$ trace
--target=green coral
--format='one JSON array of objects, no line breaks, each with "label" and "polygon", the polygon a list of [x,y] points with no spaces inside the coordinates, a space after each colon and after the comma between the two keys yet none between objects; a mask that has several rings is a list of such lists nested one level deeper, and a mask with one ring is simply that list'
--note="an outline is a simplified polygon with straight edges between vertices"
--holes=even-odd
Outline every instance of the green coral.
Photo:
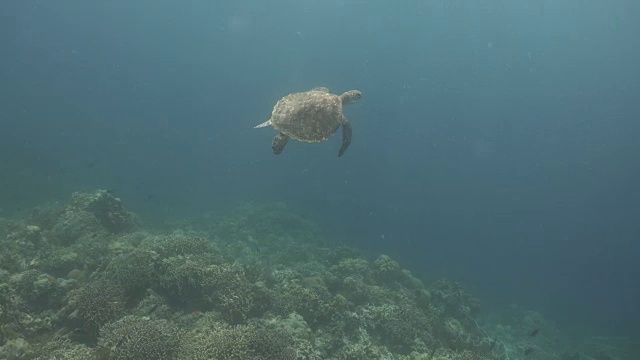
[{"label": "green coral", "polygon": [[331,272],[335,274],[341,278],[348,276],[352,276],[356,275],[360,276],[364,279],[369,279],[371,276],[371,268],[369,263],[366,259],[360,258],[347,258],[341,260],[338,264],[331,267]]},{"label": "green coral", "polygon": [[400,281],[403,277],[402,269],[398,262],[386,255],[380,255],[374,262],[374,274],[380,284],[392,284],[395,282]]},{"label": "green coral", "polygon": [[337,359],[342,360],[381,360],[394,358],[393,356],[387,349],[382,346],[377,345],[375,341],[367,331],[362,328],[358,328],[353,335],[337,353]]},{"label": "green coral", "polygon": [[177,303],[182,304],[194,309],[207,310],[214,308],[219,310],[230,322],[237,322],[245,319],[254,306],[254,294],[253,287],[244,277],[242,269],[224,264],[215,264],[216,258],[206,254],[201,255],[181,255],[168,258],[162,261],[162,272],[160,283],[163,290],[171,299]]},{"label": "green coral", "polygon": [[31,261],[29,265],[48,273],[58,277],[63,277],[71,271],[75,269],[94,268],[103,263],[109,255],[108,240],[105,233],[100,231],[96,231],[88,234],[84,234],[78,237],[71,243],[64,245],[56,243],[39,244],[37,256]]},{"label": "green coral", "polygon": [[64,276],[74,269],[82,266],[82,261],[81,256],[70,247],[55,247],[45,251],[40,251],[38,255],[31,263],[31,265],[47,273],[60,277]]},{"label": "green coral", "polygon": [[479,354],[478,354],[468,350],[457,351],[455,350],[444,348],[439,348],[432,354],[432,360],[491,360],[495,358]]},{"label": "green coral", "polygon": [[57,308],[61,305],[64,294],[64,290],[61,286],[60,282],[57,278],[34,269],[32,269],[13,276],[10,281],[14,288],[15,293],[20,297],[31,310],[38,312],[53,308]]},{"label": "green coral", "polygon": [[175,302],[189,305],[196,308],[205,306],[207,293],[208,289],[206,288],[208,272],[207,269],[211,264],[211,258],[206,255],[179,255],[163,259],[160,265],[159,282],[162,292]]},{"label": "green coral", "polygon": [[207,239],[201,236],[192,236],[184,234],[180,232],[176,232],[168,236],[148,237],[144,244],[148,248],[158,253],[162,258],[181,255],[195,255],[209,253],[213,253],[214,251],[213,247]]},{"label": "green coral", "polygon": [[253,287],[244,277],[242,269],[227,265],[212,265],[207,268],[206,287],[210,289],[209,302],[222,313],[226,320],[234,323],[246,320],[249,314],[253,310],[255,303],[255,297]]},{"label": "green coral", "polygon": [[54,202],[35,207],[27,211],[26,218],[28,223],[38,226],[41,230],[51,230],[56,224],[59,220],[60,216],[65,213],[66,210],[64,205],[56,202]]},{"label": "green coral", "polygon": [[171,324],[164,320],[152,320],[148,318],[135,316],[126,316],[119,320],[106,325],[101,329],[98,341],[97,360],[155,360],[174,359],[180,347],[180,337],[178,332]]},{"label": "green coral", "polygon": [[0,359],[12,360],[16,360],[25,359],[32,357],[33,351],[31,346],[25,339],[21,338],[17,338],[7,341],[0,349]]},{"label": "green coral", "polygon": [[192,335],[184,347],[179,359],[190,360],[247,360],[251,359],[274,360],[295,360],[297,356],[297,350],[291,346],[292,338],[284,332],[274,329],[253,325],[243,325],[231,326],[221,323],[206,331]]},{"label": "green coral", "polygon": [[447,318],[444,322],[444,334],[445,342],[449,344],[453,347],[457,346],[459,342],[464,342],[464,339],[468,337],[464,328],[462,324],[457,319],[453,318]]},{"label": "green coral", "polygon": [[32,241],[32,234],[29,234],[28,227],[21,224],[11,222],[7,224],[6,231],[9,231],[6,235],[0,238],[0,270],[6,270],[12,272],[19,272],[28,268],[30,260],[37,254],[38,248],[37,244]]},{"label": "green coral", "polygon": [[82,288],[72,291],[69,302],[66,307],[71,321],[77,316],[85,330],[92,334],[96,334],[99,329],[108,322],[115,320],[124,315],[126,299],[124,290],[119,286],[108,281],[102,280],[98,280]]},{"label": "green coral", "polygon": [[86,211],[75,209],[70,209],[63,213],[50,231],[45,233],[53,240],[56,245],[70,245],[74,243],[84,236],[90,236],[94,233],[100,232],[102,229],[101,225],[96,217],[92,214]]},{"label": "green coral", "polygon": [[338,316],[347,306],[347,302],[344,297],[334,298],[325,286],[320,278],[302,278],[278,283],[275,288],[274,299],[274,306],[273,310],[278,314],[287,315],[293,311],[303,316],[304,320],[313,327],[316,327],[323,323],[327,323],[333,316]]},{"label": "green coral", "polygon": [[[321,242],[318,229],[282,204],[270,205],[249,204],[222,218],[206,217],[200,221],[185,220],[189,227],[162,233],[139,232],[135,215],[128,213],[109,191],[100,191],[92,193],[75,193],[70,204],[33,210],[25,222],[0,220],[0,344],[0,358],[9,357],[78,360],[135,359],[307,359],[485,360],[524,358],[527,348],[536,350],[531,356],[552,355],[560,346],[559,337],[539,314],[527,313],[516,325],[491,327],[478,322],[480,301],[465,293],[460,285],[442,279],[426,287],[419,279],[386,254],[370,261],[350,247],[331,247]],[[594,358],[605,353],[586,347],[579,352]],[[532,328],[540,328],[542,336],[531,337],[526,334]]]},{"label": "green coral", "polygon": [[264,319],[264,323],[266,323],[269,328],[288,334],[292,337],[292,346],[298,354],[298,359],[319,360],[323,358],[318,350],[314,347],[314,343],[318,344],[318,332],[314,332],[309,326],[302,316],[292,311],[288,316],[284,317],[277,316]]},{"label": "green coral", "polygon": [[10,337],[15,331],[16,326],[15,321],[18,318],[16,304],[17,299],[8,283],[7,283],[0,277],[0,346],[6,342],[8,337]]},{"label": "green coral", "polygon": [[393,305],[386,304],[381,306],[366,306],[358,308],[358,315],[362,323],[366,324],[367,329],[377,335],[382,341],[382,343],[400,354],[407,354],[416,349],[414,347],[416,340],[426,343],[433,343],[431,336],[432,331],[429,319],[423,312],[410,302]]},{"label": "green coral", "polygon": [[431,312],[432,308],[432,296],[429,291],[425,289],[420,288],[418,289],[414,289],[412,293],[413,300],[418,307],[424,311]]},{"label": "green coral", "polygon": [[136,296],[144,293],[146,289],[155,285],[157,281],[157,272],[158,262],[156,253],[148,250],[140,249],[135,250],[118,255],[111,258],[104,268],[96,277],[104,279],[118,285],[126,291],[129,296]]},{"label": "green coral", "polygon": [[462,286],[458,283],[447,281],[444,278],[433,283],[428,289],[432,297],[434,305],[435,304],[442,307],[444,314],[457,318],[464,318],[476,316],[479,312],[480,308],[480,301],[464,292]]},{"label": "green coral", "polygon": [[83,344],[76,343],[65,337],[57,336],[45,343],[34,345],[33,358],[35,360],[96,360],[96,356],[93,349]]},{"label": "green coral", "polygon": [[107,231],[114,233],[132,232],[140,226],[140,221],[136,215],[124,209],[121,200],[117,198],[110,192],[106,190],[99,190],[93,193],[82,193],[78,192],[73,194],[70,207],[81,211],[85,211],[91,213]]},{"label": "green coral", "polygon": [[331,264],[339,264],[342,260],[351,259],[364,259],[363,254],[358,250],[350,246],[344,244],[340,244],[333,247],[323,249],[322,259],[323,258]]},{"label": "green coral", "polygon": [[386,255],[381,255],[373,262],[373,273],[377,283],[394,289],[404,288],[409,289],[420,289],[424,288],[424,284],[420,280],[413,276],[409,270],[402,269],[399,263]]}]

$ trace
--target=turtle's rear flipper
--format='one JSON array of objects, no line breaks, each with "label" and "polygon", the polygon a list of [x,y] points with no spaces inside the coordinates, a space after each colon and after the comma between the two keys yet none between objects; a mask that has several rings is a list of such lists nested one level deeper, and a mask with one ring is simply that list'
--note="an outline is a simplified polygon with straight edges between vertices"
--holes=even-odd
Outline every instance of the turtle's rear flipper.
[{"label": "turtle's rear flipper", "polygon": [[338,156],[341,157],[350,145],[352,134],[352,129],[350,124],[345,117],[345,121],[342,126],[342,144],[339,150]]},{"label": "turtle's rear flipper", "polygon": [[272,148],[273,154],[278,155],[283,151],[287,143],[289,138],[285,135],[281,133],[277,133],[274,137],[272,141]]}]

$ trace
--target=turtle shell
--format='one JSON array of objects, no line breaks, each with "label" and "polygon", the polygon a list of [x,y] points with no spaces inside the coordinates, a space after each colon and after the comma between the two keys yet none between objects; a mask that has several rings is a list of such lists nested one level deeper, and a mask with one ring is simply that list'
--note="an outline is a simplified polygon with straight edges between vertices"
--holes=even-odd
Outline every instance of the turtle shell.
[{"label": "turtle shell", "polygon": [[295,140],[306,142],[317,142],[326,140],[332,136],[343,122],[342,117],[342,103],[339,96],[324,91],[312,90],[312,91],[293,93],[286,96],[276,103],[272,112],[271,123],[273,127],[287,136]]}]

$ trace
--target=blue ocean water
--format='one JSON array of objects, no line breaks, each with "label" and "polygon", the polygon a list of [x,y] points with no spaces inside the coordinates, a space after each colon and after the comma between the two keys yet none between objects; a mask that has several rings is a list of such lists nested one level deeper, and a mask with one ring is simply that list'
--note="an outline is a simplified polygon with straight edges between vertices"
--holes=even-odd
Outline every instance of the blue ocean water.
[{"label": "blue ocean water", "polygon": [[[0,7],[0,185],[0,216],[84,189],[108,188],[127,201],[128,208],[151,220],[179,218],[224,209],[241,200],[282,201],[317,223],[333,238],[378,253],[390,254],[415,273],[458,280],[492,308],[515,303],[538,310],[561,323],[623,334],[637,333],[640,322],[640,189],[640,121],[640,36],[640,3],[635,1],[541,0],[431,0],[392,2],[358,0],[182,2],[117,0],[100,2],[5,1]],[[273,104],[285,94],[324,85],[336,93],[359,88],[364,98],[344,110],[353,124],[353,142],[343,158],[338,158],[339,136],[319,144],[290,143],[280,157],[271,154],[272,129],[252,129],[269,118]]]}]

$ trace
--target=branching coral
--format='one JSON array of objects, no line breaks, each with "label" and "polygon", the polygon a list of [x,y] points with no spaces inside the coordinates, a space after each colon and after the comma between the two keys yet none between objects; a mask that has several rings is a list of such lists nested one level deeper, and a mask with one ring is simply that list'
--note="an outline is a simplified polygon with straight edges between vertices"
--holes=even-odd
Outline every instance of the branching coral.
[{"label": "branching coral", "polygon": [[15,331],[15,322],[18,317],[18,312],[16,304],[17,299],[8,283],[6,283],[0,276],[0,346],[2,346]]},{"label": "branching coral", "polygon": [[214,251],[213,247],[209,241],[201,236],[195,236],[187,235],[177,232],[167,236],[148,236],[143,242],[143,246],[157,253],[162,258],[181,255],[185,255],[212,254]]},{"label": "branching coral", "polygon": [[[280,204],[273,206],[249,205],[216,222],[209,218],[202,224],[189,223],[191,228],[174,229],[168,234],[152,234],[137,230],[137,219],[108,191],[75,194],[70,204],[32,212],[27,222],[3,222],[0,226],[0,345],[12,353],[43,359],[186,359],[317,360],[321,359],[470,360],[515,360],[523,357],[552,360],[559,343],[549,340],[557,338],[541,317],[529,312],[518,327],[492,327],[478,321],[480,302],[464,292],[460,285],[443,280],[427,286],[385,254],[371,262],[352,248],[331,248],[321,243],[315,226]],[[599,345],[575,353],[616,357],[611,348]],[[541,328],[540,335],[529,337],[530,328]],[[60,310],[63,300],[68,303]]]},{"label": "branching coral", "polygon": [[334,299],[322,282],[306,279],[304,282],[299,279],[293,279],[277,284],[275,288],[274,311],[279,314],[286,315],[294,311],[303,316],[304,320],[310,325],[315,328],[320,325],[329,321],[334,316],[340,316],[341,313],[346,310],[347,302],[343,296]]},{"label": "branching coral", "polygon": [[119,320],[106,325],[101,329],[98,344],[98,360],[155,360],[174,359],[179,349],[181,340],[178,332],[169,322],[162,320],[151,320],[147,318],[132,316],[126,316]]},{"label": "branching coral", "polygon": [[374,262],[374,269],[376,277],[380,279],[380,281],[391,281],[396,280],[400,278],[402,274],[400,265],[395,261],[386,255],[380,255]]},{"label": "branching coral", "polygon": [[365,325],[368,330],[378,336],[383,344],[396,351],[401,354],[407,354],[412,351],[416,340],[428,343],[432,343],[430,323],[424,313],[410,303],[395,305],[371,306],[360,307],[357,312],[361,323]]},{"label": "branching coral", "polygon": [[64,293],[64,289],[62,288],[58,279],[34,269],[23,272],[12,277],[10,281],[14,288],[15,293],[20,296],[27,306],[32,310],[38,312],[51,308],[55,308],[60,307]]},{"label": "branching coral", "polygon": [[480,306],[480,302],[478,299],[466,294],[460,284],[452,282],[442,279],[434,283],[429,287],[429,291],[435,304],[443,307],[444,313],[446,315],[464,319],[468,316],[476,316],[479,312]]},{"label": "branching coral", "polygon": [[65,310],[70,313],[70,320],[78,316],[87,332],[94,334],[105,324],[109,322],[117,319],[124,314],[125,305],[126,299],[124,290],[119,286],[104,280],[99,280],[79,289],[72,291],[69,302]]},{"label": "branching coral", "polygon": [[230,326],[223,324],[219,324],[212,329],[193,335],[184,346],[179,358],[186,360],[243,360],[250,359],[273,360],[297,360],[297,350],[290,345],[292,340],[289,335],[281,331],[253,325],[246,325]]},{"label": "branching coral", "polygon": [[33,234],[30,234],[29,227],[13,222],[8,222],[5,229],[8,233],[4,236],[0,236],[0,270],[5,270],[13,272],[18,272],[26,269],[30,260],[37,254],[38,248],[37,244],[32,241]]},{"label": "branching coral", "polygon": [[209,291],[208,297],[209,301],[215,308],[219,309],[225,318],[232,323],[236,323],[245,320],[254,307],[255,297],[252,285],[246,281],[241,268],[225,265],[212,265],[206,268],[205,286]]},{"label": "branching coral", "polygon": [[492,358],[477,354],[471,351],[467,350],[461,351],[457,351],[441,347],[436,350],[433,354],[431,359],[434,360],[492,360]]},{"label": "branching coral", "polygon": [[44,233],[48,236],[58,245],[70,245],[74,243],[84,236],[92,236],[92,234],[102,231],[102,228],[97,218],[92,214],[84,210],[70,209],[63,213],[50,231]]},{"label": "branching coral", "polygon": [[91,213],[107,231],[114,233],[130,232],[139,227],[140,222],[136,215],[125,210],[120,199],[115,197],[108,190],[99,190],[93,193],[73,193],[70,207],[74,209]]},{"label": "branching coral", "polygon": [[33,360],[96,360],[94,349],[88,347],[83,344],[79,344],[70,340],[66,337],[54,336],[54,338],[45,343],[34,346],[33,355]]},{"label": "branching coral", "polygon": [[156,284],[157,280],[157,254],[151,251],[140,249],[136,249],[130,252],[121,254],[111,258],[104,268],[95,277],[105,279],[120,286],[131,296],[139,295],[144,293],[146,289]]},{"label": "branching coral", "polygon": [[174,301],[198,310],[218,309],[230,322],[236,322],[244,320],[254,307],[254,293],[252,284],[247,282],[240,268],[222,264],[217,266],[215,258],[205,254],[203,255],[188,255],[171,257],[163,260],[160,282],[163,291]]},{"label": "branching coral", "polygon": [[371,269],[369,262],[365,259],[359,258],[349,258],[345,259],[342,259],[338,264],[331,267],[331,272],[341,278],[349,276],[360,276],[364,280],[370,280],[371,276],[372,276]]},{"label": "branching coral", "polygon": [[206,294],[205,284],[206,278],[206,269],[209,265],[209,261],[206,257],[193,255],[181,255],[163,259],[161,265],[159,275],[159,281],[162,291],[171,299],[178,302],[185,302],[195,306],[204,306],[203,299]]},{"label": "branching coral", "polygon": [[374,340],[366,330],[362,328],[358,328],[355,333],[352,339],[347,342],[337,353],[337,359],[344,360],[363,360],[367,359],[376,360],[390,359],[393,356],[387,349],[376,344]]}]

